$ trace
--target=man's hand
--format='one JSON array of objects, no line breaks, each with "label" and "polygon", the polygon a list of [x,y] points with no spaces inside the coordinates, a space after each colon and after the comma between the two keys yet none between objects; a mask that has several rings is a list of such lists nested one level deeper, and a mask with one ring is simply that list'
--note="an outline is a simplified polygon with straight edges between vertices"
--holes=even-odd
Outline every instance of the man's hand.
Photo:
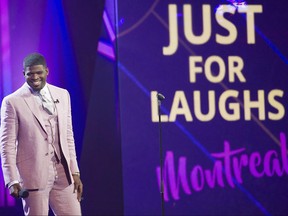
[{"label": "man's hand", "polygon": [[19,193],[22,188],[21,187],[19,183],[16,183],[11,186],[9,188],[10,195],[14,197],[15,198],[19,198]]},{"label": "man's hand", "polygon": [[76,190],[77,192],[77,198],[80,203],[82,199],[83,187],[83,185],[80,178],[80,175],[74,175],[73,173],[72,177],[73,175],[74,183],[74,194]]}]

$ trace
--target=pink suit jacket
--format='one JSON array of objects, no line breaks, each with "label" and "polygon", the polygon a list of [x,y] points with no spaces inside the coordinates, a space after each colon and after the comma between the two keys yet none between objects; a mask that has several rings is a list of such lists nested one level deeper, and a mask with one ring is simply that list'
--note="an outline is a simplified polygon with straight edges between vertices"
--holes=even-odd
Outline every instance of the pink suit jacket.
[{"label": "pink suit jacket", "polygon": [[[1,120],[0,139],[2,168],[6,186],[11,181],[17,180],[22,182],[24,188],[31,189],[44,189],[47,183],[49,160],[47,134],[39,106],[26,83],[21,88],[4,98],[2,102],[1,113]],[[47,84],[52,97],[55,102],[58,115],[59,132],[59,136],[61,148],[68,165],[70,175],[68,181],[73,183],[72,173],[79,172],[76,157],[75,146],[72,127],[70,96],[67,90],[51,85]]]}]

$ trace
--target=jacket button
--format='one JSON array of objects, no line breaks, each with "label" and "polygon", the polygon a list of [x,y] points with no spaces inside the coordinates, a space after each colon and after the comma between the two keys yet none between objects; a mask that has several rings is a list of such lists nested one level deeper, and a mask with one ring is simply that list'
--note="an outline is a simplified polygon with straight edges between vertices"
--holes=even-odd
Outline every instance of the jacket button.
[{"label": "jacket button", "polygon": [[46,153],[45,156],[48,156],[50,154]]}]

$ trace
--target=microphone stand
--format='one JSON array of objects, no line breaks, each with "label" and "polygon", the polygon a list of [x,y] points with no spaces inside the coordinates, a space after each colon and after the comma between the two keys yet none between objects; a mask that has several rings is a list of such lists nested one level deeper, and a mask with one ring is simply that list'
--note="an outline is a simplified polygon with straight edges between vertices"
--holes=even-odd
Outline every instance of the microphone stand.
[{"label": "microphone stand", "polygon": [[162,138],[162,134],[161,117],[161,101],[165,99],[165,98],[162,94],[158,93],[157,94],[158,105],[158,109],[159,127],[159,143],[160,161],[160,185],[161,203],[161,208],[162,216],[166,215],[165,214],[164,197],[164,190],[163,173],[163,155]]}]

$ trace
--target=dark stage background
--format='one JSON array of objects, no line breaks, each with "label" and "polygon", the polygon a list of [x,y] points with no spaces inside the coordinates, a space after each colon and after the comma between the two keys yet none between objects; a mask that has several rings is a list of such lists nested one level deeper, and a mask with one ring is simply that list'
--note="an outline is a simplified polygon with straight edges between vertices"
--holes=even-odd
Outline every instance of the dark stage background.
[{"label": "dark stage background", "polygon": [[[75,140],[84,188],[83,215],[161,215],[161,202],[159,190],[159,128],[156,95],[159,91],[167,97],[162,103],[162,136],[163,140],[165,209],[166,215],[287,215],[287,177],[288,169],[286,139],[288,133],[287,124],[287,61],[288,15],[285,10],[288,5],[286,1],[245,1],[223,0],[202,1],[192,0],[105,0],[89,1],[72,0],[54,1],[46,0],[36,1],[32,0],[16,1],[0,0],[1,39],[0,60],[0,99],[20,87],[24,81],[22,74],[22,60],[27,53],[38,51],[46,56],[50,72],[48,82],[68,89],[71,95]],[[20,200],[10,199],[0,176],[0,215],[22,215]]]}]

